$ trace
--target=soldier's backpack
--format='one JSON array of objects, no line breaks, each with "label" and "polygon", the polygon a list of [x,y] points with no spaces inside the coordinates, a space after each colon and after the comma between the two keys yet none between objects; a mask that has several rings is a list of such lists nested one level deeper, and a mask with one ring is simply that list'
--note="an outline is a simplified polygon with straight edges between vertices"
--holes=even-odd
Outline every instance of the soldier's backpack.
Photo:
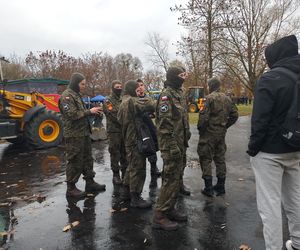
[{"label": "soldier's backpack", "polygon": [[280,127],[280,135],[285,143],[286,143],[291,146],[296,148],[300,148],[300,79],[300,75],[298,75],[294,72],[286,68],[281,67],[278,67],[271,70],[274,71],[280,72],[287,76],[294,81],[295,85],[294,86],[294,90],[293,95],[290,106],[284,121],[282,125]]}]

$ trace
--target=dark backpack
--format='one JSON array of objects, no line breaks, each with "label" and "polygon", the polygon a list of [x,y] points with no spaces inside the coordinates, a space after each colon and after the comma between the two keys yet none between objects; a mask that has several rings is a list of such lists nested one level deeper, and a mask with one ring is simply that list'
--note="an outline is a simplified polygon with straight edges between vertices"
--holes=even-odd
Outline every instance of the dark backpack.
[{"label": "dark backpack", "polygon": [[291,146],[295,148],[300,148],[300,80],[299,75],[298,75],[294,72],[286,68],[280,67],[276,68],[275,68],[271,71],[275,71],[280,72],[292,79],[295,84],[294,87],[293,96],[291,102],[291,104],[288,110],[287,114],[283,123],[280,127],[280,135],[284,142]]}]

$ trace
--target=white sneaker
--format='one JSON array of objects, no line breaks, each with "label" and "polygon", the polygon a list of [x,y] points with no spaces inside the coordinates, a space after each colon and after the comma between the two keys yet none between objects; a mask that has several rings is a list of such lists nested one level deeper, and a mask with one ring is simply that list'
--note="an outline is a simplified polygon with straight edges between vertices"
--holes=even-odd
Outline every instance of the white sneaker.
[{"label": "white sneaker", "polygon": [[296,249],[292,247],[292,241],[291,240],[287,240],[285,246],[286,244],[286,249],[289,250],[293,250]]}]

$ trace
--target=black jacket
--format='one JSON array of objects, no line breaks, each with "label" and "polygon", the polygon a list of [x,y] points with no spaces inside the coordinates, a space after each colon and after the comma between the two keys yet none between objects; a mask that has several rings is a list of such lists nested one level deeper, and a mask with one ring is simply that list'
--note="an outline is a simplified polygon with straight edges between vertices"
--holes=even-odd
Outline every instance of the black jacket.
[{"label": "black jacket", "polygon": [[284,120],[292,100],[294,87],[295,82],[286,75],[273,69],[277,67],[284,67],[289,69],[298,74],[300,74],[300,55],[298,55],[298,43],[295,36],[288,36],[277,41],[266,48],[265,54],[270,70],[261,76],[256,85],[254,97],[253,111],[251,121],[251,134],[247,152],[251,156],[255,156],[260,151],[267,153],[276,154],[300,151],[300,148],[293,148],[284,143],[279,135],[280,127]]}]

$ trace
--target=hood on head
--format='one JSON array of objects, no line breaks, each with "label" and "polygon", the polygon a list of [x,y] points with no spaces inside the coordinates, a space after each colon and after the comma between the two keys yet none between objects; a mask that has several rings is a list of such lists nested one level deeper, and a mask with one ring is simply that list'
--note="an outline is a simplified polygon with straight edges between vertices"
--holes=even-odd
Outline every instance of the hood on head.
[{"label": "hood on head", "polygon": [[283,59],[288,57],[292,57],[298,55],[298,43],[297,39],[295,35],[291,35],[282,38],[267,46],[265,50],[265,57],[269,68],[272,68],[275,63]]},{"label": "hood on head", "polygon": [[74,73],[73,73],[69,82],[69,83],[68,87],[74,91],[78,93],[80,92],[79,85],[80,82],[85,79],[84,75],[80,73],[76,73],[78,72]]},{"label": "hood on head", "polygon": [[137,96],[135,91],[138,87],[139,86],[137,82],[133,80],[130,80],[125,83],[124,92],[125,96],[126,94],[132,96],[132,97],[136,97]]},{"label": "hood on head", "polygon": [[115,81],[112,81],[111,85],[111,89],[112,93],[113,93],[119,97],[120,97],[121,93],[122,93],[122,89],[116,89],[114,88],[116,84],[120,84],[123,85],[121,81],[117,80],[113,80]]}]

